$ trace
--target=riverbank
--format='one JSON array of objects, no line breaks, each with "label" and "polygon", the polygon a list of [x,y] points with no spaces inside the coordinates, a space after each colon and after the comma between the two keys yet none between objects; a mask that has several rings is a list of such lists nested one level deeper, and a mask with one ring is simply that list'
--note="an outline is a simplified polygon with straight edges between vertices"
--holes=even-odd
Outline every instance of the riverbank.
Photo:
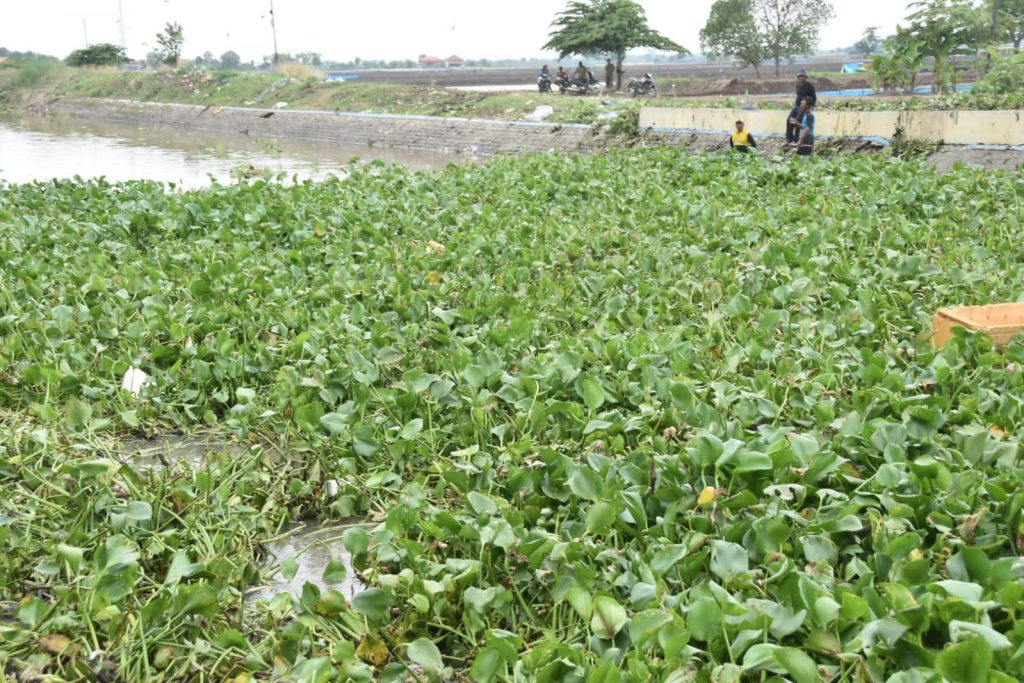
[{"label": "riverbank", "polygon": [[[623,116],[608,126],[400,115],[392,115],[306,110],[283,110],[159,103],[89,98],[63,98],[50,103],[42,109],[47,114],[123,124],[135,127],[172,129],[242,135],[260,139],[289,139],[348,145],[439,152],[471,158],[481,158],[525,152],[591,152],[614,148],[647,145],[681,147],[697,151],[722,151],[728,149],[728,137],[725,133],[680,131],[664,134],[644,133],[637,128],[637,117]],[[820,140],[815,153],[826,156],[883,149],[877,142],[846,138]],[[789,153],[780,136],[761,138],[759,150],[763,153]]]},{"label": "riverbank", "polygon": [[[769,94],[790,91],[793,82],[785,79],[754,79],[724,76],[715,78],[671,78],[659,80],[659,97],[634,100],[624,93],[613,93],[597,98],[581,98],[534,92],[457,91],[438,83],[419,84],[397,83],[328,82],[315,70],[286,73],[257,73],[189,68],[152,72],[126,72],[115,69],[76,69],[55,65],[25,64],[0,68],[0,109],[39,108],[57,99],[87,97],[212,106],[273,107],[281,104],[290,109],[379,114],[431,116],[496,120],[522,120],[541,106],[552,108],[548,122],[589,124],[639,103],[645,106],[783,109],[791,105],[791,97]],[[1014,108],[1015,101],[959,95],[940,98],[926,96],[900,97],[821,98],[820,108],[907,109],[985,109]],[[815,79],[821,91],[869,85],[866,77],[828,75]]]}]

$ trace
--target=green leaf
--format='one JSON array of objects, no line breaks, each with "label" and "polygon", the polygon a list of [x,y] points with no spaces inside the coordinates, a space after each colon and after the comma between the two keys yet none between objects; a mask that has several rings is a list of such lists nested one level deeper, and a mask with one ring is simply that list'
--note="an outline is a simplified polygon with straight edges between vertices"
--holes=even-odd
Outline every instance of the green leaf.
[{"label": "green leaf", "polygon": [[576,613],[584,620],[588,620],[592,618],[593,605],[590,595],[585,591],[577,586],[572,586],[566,590],[565,599],[573,608]]},{"label": "green leaf", "polygon": [[470,672],[470,676],[478,683],[490,683],[496,679],[500,673],[506,669],[506,663],[500,651],[496,648],[488,646],[479,652],[473,662]]},{"label": "green leaf", "polygon": [[1012,641],[1001,633],[989,627],[979,624],[954,620],[950,622],[950,635],[953,642],[968,640],[977,636],[983,638],[994,652],[1012,647]]},{"label": "green leaf", "polygon": [[320,402],[303,404],[295,409],[293,416],[297,426],[306,431],[312,432],[317,430],[320,425],[320,421],[324,414],[324,407]]},{"label": "green leaf", "polygon": [[72,398],[67,402],[66,409],[68,417],[68,421],[74,428],[84,428],[90,421],[93,411],[90,405],[76,398]]},{"label": "green leaf", "polygon": [[108,539],[97,556],[97,566],[106,574],[119,574],[128,569],[136,567],[139,554],[127,540],[117,535]]},{"label": "green leaf", "polygon": [[348,571],[343,561],[335,560],[331,560],[326,566],[322,574],[323,581],[333,583],[343,581],[348,575]]},{"label": "green leaf", "polygon": [[640,613],[636,615],[630,620],[629,627],[630,641],[634,644],[639,644],[645,639],[657,633],[662,627],[671,622],[673,618],[671,613],[664,610],[652,609]]},{"label": "green leaf", "polygon": [[353,527],[345,531],[342,536],[343,543],[346,550],[353,556],[361,556],[366,554],[369,546],[370,538],[366,531],[360,527]]},{"label": "green leaf", "polygon": [[421,433],[423,429],[424,421],[419,418],[415,418],[406,423],[402,428],[399,434],[399,439],[404,440],[412,440]]},{"label": "green leaf", "polygon": [[950,683],[987,683],[993,657],[992,648],[983,637],[975,637],[968,640],[946,646],[938,655],[935,660],[935,667],[942,676]]},{"label": "green leaf", "polygon": [[374,588],[370,588],[355,595],[352,599],[352,605],[353,609],[371,620],[375,622],[379,622],[385,618],[391,603],[386,594],[380,589]]},{"label": "green leaf", "polygon": [[125,515],[130,521],[137,522],[148,522],[152,517],[152,509],[149,503],[144,501],[131,501],[126,507]]},{"label": "green leaf", "polygon": [[69,565],[72,571],[77,572],[80,568],[82,564],[84,556],[84,549],[68,545],[62,543],[57,545],[56,549],[58,558]]},{"label": "green leaf", "polygon": [[424,638],[419,638],[408,645],[407,650],[407,655],[409,659],[420,667],[430,678],[438,678],[444,674],[444,666],[440,651],[434,643],[428,639]]},{"label": "green leaf", "polygon": [[612,598],[607,596],[598,596],[593,601],[593,615],[591,621],[591,629],[599,637],[611,641],[627,623],[628,619],[625,609],[616,601]]},{"label": "green leaf", "polygon": [[740,545],[724,541],[714,541],[712,547],[712,553],[710,567],[712,573],[721,578],[727,580],[747,571],[749,567],[749,560],[747,551]]},{"label": "green leaf", "polygon": [[604,484],[596,472],[586,467],[580,466],[573,473],[569,478],[569,486],[572,493],[578,497],[586,500],[595,501],[599,499],[604,490]]},{"label": "green leaf", "polygon": [[299,564],[295,558],[288,558],[281,564],[280,573],[286,581],[291,581],[295,576],[299,568]]},{"label": "green leaf", "polygon": [[591,505],[586,516],[586,530],[589,535],[602,535],[610,528],[616,517],[616,511],[615,506],[608,502],[604,501],[599,501]]},{"label": "green leaf", "polygon": [[493,586],[486,589],[480,589],[474,586],[471,586],[465,590],[463,597],[464,603],[479,613],[484,613],[487,607],[494,602],[498,594],[498,588]]},{"label": "green leaf", "polygon": [[657,552],[652,559],[650,563],[651,569],[656,576],[660,577],[664,575],[684,558],[688,553],[688,548],[684,545],[672,545]]},{"label": "green leaf", "polygon": [[482,494],[475,491],[470,491],[467,495],[467,500],[474,511],[478,514],[484,514],[493,515],[497,513],[498,509],[494,501],[490,498]]},{"label": "green leaf", "polygon": [[813,659],[799,649],[788,647],[776,649],[773,655],[790,676],[795,683],[820,683],[817,667]]},{"label": "green leaf", "polygon": [[199,563],[192,563],[187,553],[179,550],[175,552],[174,556],[164,581],[165,585],[172,585],[184,578],[188,578],[200,572],[203,568],[203,564]]},{"label": "green leaf", "polygon": [[687,609],[686,618],[686,627],[693,637],[699,641],[708,642],[722,634],[721,625],[723,614],[721,609],[716,600],[707,596],[703,596],[694,601]]},{"label": "green leaf", "polygon": [[330,434],[334,435],[345,432],[348,427],[347,419],[344,415],[335,412],[327,413],[320,417],[320,423]]},{"label": "green leaf", "polygon": [[605,390],[599,381],[591,377],[584,377],[581,381],[581,394],[585,404],[591,411],[595,411],[599,409],[605,401]]}]

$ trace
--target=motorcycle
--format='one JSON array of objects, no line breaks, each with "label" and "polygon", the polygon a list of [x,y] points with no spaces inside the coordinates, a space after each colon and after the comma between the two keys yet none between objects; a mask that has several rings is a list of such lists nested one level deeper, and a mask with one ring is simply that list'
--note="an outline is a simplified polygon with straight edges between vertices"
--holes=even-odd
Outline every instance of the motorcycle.
[{"label": "motorcycle", "polygon": [[584,83],[566,78],[556,80],[555,84],[559,89],[560,93],[564,95],[583,96],[595,96],[600,95],[603,91],[603,86],[595,79],[591,78],[589,83]]},{"label": "motorcycle", "polygon": [[645,73],[642,79],[631,78],[629,82],[629,89],[631,96],[636,97],[644,96],[647,97],[653,97],[657,95],[657,91],[652,77],[650,73]]},{"label": "motorcycle", "polygon": [[546,75],[541,75],[538,79],[538,89],[540,93],[550,93],[552,90],[552,82],[550,76]]}]

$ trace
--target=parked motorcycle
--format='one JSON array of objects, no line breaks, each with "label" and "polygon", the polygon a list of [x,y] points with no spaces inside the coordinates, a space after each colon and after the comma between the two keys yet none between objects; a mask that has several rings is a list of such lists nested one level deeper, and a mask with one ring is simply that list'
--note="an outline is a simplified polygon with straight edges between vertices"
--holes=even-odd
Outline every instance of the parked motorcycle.
[{"label": "parked motorcycle", "polygon": [[560,93],[564,95],[585,96],[595,96],[600,95],[603,91],[603,87],[598,81],[594,80],[586,84],[566,78],[556,80],[555,84],[559,89]]},{"label": "parked motorcycle", "polygon": [[651,73],[645,73],[641,79],[631,78],[629,82],[629,90],[632,97],[653,97],[657,95],[656,87]]}]

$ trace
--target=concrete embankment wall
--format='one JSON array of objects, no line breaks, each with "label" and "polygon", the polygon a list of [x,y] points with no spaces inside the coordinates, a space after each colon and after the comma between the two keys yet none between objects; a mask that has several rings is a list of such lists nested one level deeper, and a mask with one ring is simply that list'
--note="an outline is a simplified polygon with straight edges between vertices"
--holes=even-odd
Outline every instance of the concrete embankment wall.
[{"label": "concrete embankment wall", "polygon": [[[996,145],[1012,147],[1024,145],[1024,110],[988,111],[916,111],[894,112],[832,111],[816,111],[816,134],[821,135],[892,140],[899,130],[906,139],[950,145]],[[644,107],[640,115],[640,128],[662,132],[680,131],[705,133],[732,131],[736,120],[743,120],[752,133],[784,133],[786,111],[751,111],[731,109]]]},{"label": "concrete embankment wall", "polygon": [[48,105],[48,110],[55,113],[142,127],[164,127],[271,138],[277,137],[337,143],[472,154],[482,156],[525,151],[588,151],[607,147],[608,139],[589,126],[408,116],[256,109],[142,102],[102,99],[62,99]]}]

